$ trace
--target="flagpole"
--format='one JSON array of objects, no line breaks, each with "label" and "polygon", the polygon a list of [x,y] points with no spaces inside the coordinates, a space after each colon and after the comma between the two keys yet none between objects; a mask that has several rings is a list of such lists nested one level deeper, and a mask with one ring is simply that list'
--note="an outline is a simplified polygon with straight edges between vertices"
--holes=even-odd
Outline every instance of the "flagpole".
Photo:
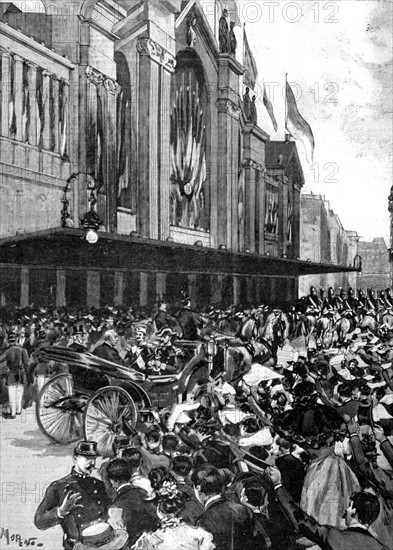
[{"label": "flagpole", "polygon": [[286,127],[287,121],[287,81],[287,77],[288,73],[286,73],[285,76],[285,110],[284,129],[284,141],[287,142],[287,125]]}]

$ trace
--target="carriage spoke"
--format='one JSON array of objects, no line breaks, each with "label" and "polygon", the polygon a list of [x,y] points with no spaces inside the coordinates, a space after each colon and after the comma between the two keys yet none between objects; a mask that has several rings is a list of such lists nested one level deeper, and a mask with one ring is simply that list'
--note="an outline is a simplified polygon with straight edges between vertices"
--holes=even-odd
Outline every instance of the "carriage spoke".
[{"label": "carriage spoke", "polygon": [[117,388],[107,387],[101,389],[95,395],[91,397],[86,407],[84,418],[84,423],[85,437],[96,441],[101,455],[106,456],[112,454],[112,444],[115,436],[123,432],[123,420],[126,419],[131,421],[135,420],[136,414],[135,406],[131,397],[123,388]]}]

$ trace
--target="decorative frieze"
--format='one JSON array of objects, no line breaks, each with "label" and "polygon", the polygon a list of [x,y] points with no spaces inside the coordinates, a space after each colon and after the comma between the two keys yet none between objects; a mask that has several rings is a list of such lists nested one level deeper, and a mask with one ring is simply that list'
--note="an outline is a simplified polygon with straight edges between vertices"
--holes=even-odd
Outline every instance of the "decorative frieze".
[{"label": "decorative frieze", "polygon": [[88,80],[97,87],[101,85],[111,94],[116,95],[120,92],[120,86],[117,81],[110,78],[91,66],[87,66],[85,73],[87,80]]},{"label": "decorative frieze", "polygon": [[221,99],[218,99],[216,103],[217,108],[219,113],[224,113],[228,114],[233,117],[233,118],[238,119],[241,111],[240,107],[233,102],[232,100],[225,98]]},{"label": "decorative frieze", "polygon": [[252,159],[244,159],[242,162],[242,166],[246,168],[252,168],[261,172],[264,173],[266,172],[266,167]]},{"label": "decorative frieze", "polygon": [[139,37],[137,43],[137,50],[140,55],[147,55],[151,59],[161,65],[170,72],[175,72],[176,61],[175,57],[166,50],[160,45],[150,38],[146,37]]}]

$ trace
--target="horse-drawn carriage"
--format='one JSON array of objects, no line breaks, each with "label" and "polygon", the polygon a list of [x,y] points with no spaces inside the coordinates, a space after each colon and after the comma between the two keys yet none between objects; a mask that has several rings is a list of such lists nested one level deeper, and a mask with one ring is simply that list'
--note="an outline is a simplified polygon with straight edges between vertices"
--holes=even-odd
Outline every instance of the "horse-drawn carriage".
[{"label": "horse-drawn carriage", "polygon": [[142,374],[132,369],[97,357],[90,353],[79,353],[69,348],[55,347],[47,347],[42,354],[49,360],[53,360],[65,370],[50,379],[42,389],[37,399],[36,414],[38,424],[41,430],[51,441],[62,444],[67,444],[82,438],[97,440],[99,454],[103,456],[111,454],[113,441],[116,435],[132,431],[138,421],[153,408],[162,408],[193,398],[193,393],[209,380],[209,362],[212,363],[212,357],[208,355],[207,344],[184,341],[180,343],[186,359],[180,374],[151,376],[147,378]]}]

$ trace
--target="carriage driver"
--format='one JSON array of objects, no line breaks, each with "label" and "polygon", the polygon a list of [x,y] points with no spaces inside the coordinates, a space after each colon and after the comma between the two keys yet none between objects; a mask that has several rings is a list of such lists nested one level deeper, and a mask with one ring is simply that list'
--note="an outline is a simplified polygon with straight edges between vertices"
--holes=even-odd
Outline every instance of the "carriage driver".
[{"label": "carriage driver", "polygon": [[50,484],[41,503],[38,507],[34,519],[34,525],[41,530],[46,530],[59,524],[63,530],[63,545],[66,550],[72,550],[75,544],[81,540],[81,532],[89,525],[95,522],[102,522],[106,520],[109,501],[104,485],[101,481],[92,476],[97,456],[97,443],[90,441],[80,441],[74,449],[73,460],[74,465],[70,474]]}]

